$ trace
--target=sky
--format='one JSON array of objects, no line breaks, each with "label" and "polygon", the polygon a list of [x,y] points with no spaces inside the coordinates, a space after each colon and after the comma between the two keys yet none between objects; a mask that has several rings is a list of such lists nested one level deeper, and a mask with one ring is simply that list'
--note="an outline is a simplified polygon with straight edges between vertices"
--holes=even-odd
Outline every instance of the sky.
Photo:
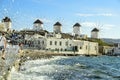
[{"label": "sky", "polygon": [[8,16],[12,21],[12,28],[16,30],[28,29],[32,29],[33,27],[33,22],[37,19],[39,19],[44,22],[43,27],[44,29],[49,31],[52,32],[53,30],[53,26],[58,20],[62,25],[62,32],[67,33],[72,33],[73,31],[73,25],[78,22],[79,23],[81,24],[80,30],[81,28],[81,34],[85,34],[88,35],[89,38],[91,34],[91,30],[96,27],[97,28],[100,30],[99,35],[100,38],[111,38],[120,39],[120,0],[0,0],[0,20],[1,20],[6,16]]}]

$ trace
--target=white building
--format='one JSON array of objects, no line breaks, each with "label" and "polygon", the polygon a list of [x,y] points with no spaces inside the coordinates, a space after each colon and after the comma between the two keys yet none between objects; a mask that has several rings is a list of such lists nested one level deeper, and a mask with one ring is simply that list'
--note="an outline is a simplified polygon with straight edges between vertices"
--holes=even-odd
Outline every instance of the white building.
[{"label": "white building", "polygon": [[[54,32],[52,33],[45,33],[45,35],[41,36],[41,35],[37,33],[31,34],[33,33],[29,34],[31,33],[28,34],[28,32],[25,36],[25,39],[26,43],[29,47],[33,47],[37,49],[52,51],[59,51],[61,53],[70,53],[70,54],[72,53],[86,55],[98,55],[98,43],[94,42],[91,42],[83,40],[74,40],[74,39],[69,37],[67,38],[68,37],[63,37],[61,29],[62,29],[62,24],[58,22],[57,22],[53,25],[54,27]],[[87,35],[84,35],[80,36],[80,29],[81,25],[78,23],[76,23],[73,27],[73,33],[81,38],[86,39],[87,37]],[[42,24],[44,23],[39,20],[39,19],[34,22],[34,27],[33,29],[38,31],[43,30]],[[95,32],[97,30],[97,32],[100,31],[96,29],[91,32]],[[93,35],[96,37],[98,37],[95,34]]]},{"label": "white building", "polygon": [[43,30],[43,22],[38,19],[34,22],[33,29],[33,30],[38,31]]},{"label": "white building", "polygon": [[85,41],[81,40],[74,40],[74,45],[76,48],[78,52],[78,54],[89,55],[97,55],[98,53],[98,43],[94,42]]},{"label": "white building", "polygon": [[53,31],[54,30],[53,32],[56,33],[61,33],[62,31],[62,24],[59,22],[57,22],[53,25],[54,27]]},{"label": "white building", "polygon": [[96,28],[94,28],[91,32],[91,38],[98,38],[99,36],[99,30]]},{"label": "white building", "polygon": [[76,37],[82,39],[87,39],[87,35],[86,34],[82,34]]},{"label": "white building", "polygon": [[73,41],[69,39],[65,39],[51,38],[47,38],[46,41],[46,48],[47,50],[51,50],[55,51],[53,50],[60,51],[64,51],[71,50],[72,52]]},{"label": "white building", "polygon": [[80,35],[80,29],[81,25],[78,23],[76,23],[73,27],[73,34],[76,35]]},{"label": "white building", "polygon": [[43,37],[45,36],[41,36],[37,34],[31,36],[30,35],[26,35],[26,38],[25,38],[29,43],[29,40],[32,44],[32,47],[34,47],[38,49],[46,50],[51,51],[58,51],[62,53],[64,52],[65,53],[70,53],[70,54],[74,52],[75,52],[75,54],[90,55],[97,55],[98,53],[98,43],[94,42],[85,41],[81,40],[67,39],[65,39],[53,36],[53,37],[49,35],[50,36]]},{"label": "white building", "polygon": [[0,31],[5,31],[5,28],[3,23],[0,23]]},{"label": "white building", "polygon": [[11,31],[11,27],[12,23],[11,19],[7,17],[6,16],[3,20],[2,18],[2,22],[4,25],[4,31]]},{"label": "white building", "polygon": [[26,43],[25,41],[25,46],[39,49],[45,49],[46,45],[46,38],[45,37],[38,34],[30,35],[31,34],[27,34],[25,35],[25,39]]}]

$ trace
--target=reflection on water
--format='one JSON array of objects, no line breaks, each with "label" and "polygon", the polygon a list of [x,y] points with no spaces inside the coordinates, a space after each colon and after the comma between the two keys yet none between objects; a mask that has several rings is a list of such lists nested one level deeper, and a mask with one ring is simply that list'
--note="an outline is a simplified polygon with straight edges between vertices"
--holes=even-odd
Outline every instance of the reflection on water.
[{"label": "reflection on water", "polygon": [[55,57],[48,59],[31,60],[24,63],[21,67],[20,71],[18,72],[12,71],[11,74],[12,80],[45,80],[119,80],[120,78],[120,64],[119,57],[102,56],[96,57],[86,57],[82,56],[76,57],[62,57],[58,56],[60,57]]}]

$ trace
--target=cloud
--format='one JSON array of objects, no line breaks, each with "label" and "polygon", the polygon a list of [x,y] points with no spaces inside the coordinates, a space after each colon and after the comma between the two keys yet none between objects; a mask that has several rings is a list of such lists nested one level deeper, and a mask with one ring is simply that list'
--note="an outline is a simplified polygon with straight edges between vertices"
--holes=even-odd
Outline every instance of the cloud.
[{"label": "cloud", "polygon": [[116,25],[110,24],[98,24],[95,22],[84,22],[80,24],[83,25],[81,26],[92,28],[96,27],[101,29],[104,30],[109,30],[113,29]]},{"label": "cloud", "polygon": [[95,14],[98,16],[109,16],[107,17],[112,16],[114,15],[110,13],[103,13],[101,14]]},{"label": "cloud", "polygon": [[94,14],[88,14],[78,13],[75,15],[83,17],[87,17],[98,16],[104,16],[109,17],[114,15],[111,13],[106,13]]},{"label": "cloud", "polygon": [[84,22],[80,24],[83,26],[88,27],[94,27],[95,23],[96,22]]},{"label": "cloud", "polygon": [[115,25],[111,24],[106,24],[101,28],[104,29],[109,30],[115,27]]},{"label": "cloud", "polygon": [[44,22],[49,23],[53,22],[52,21],[45,18],[40,19]]}]

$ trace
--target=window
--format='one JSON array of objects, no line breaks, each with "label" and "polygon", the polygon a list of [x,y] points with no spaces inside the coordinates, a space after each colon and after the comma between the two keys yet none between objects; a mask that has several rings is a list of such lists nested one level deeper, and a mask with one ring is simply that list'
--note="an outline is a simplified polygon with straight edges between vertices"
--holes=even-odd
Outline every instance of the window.
[{"label": "window", "polygon": [[40,44],[40,41],[38,41],[38,44]]},{"label": "window", "polygon": [[66,46],[68,46],[68,40],[66,43]]},{"label": "window", "polygon": [[50,41],[50,45],[52,45],[52,41]]},{"label": "window", "polygon": [[57,45],[57,41],[55,41],[55,45]]},{"label": "window", "polygon": [[44,44],[44,41],[42,41],[42,44]]},{"label": "window", "polygon": [[95,46],[95,50],[97,50],[97,46]]},{"label": "window", "polygon": [[67,51],[67,49],[64,50]]},{"label": "window", "polygon": [[60,47],[62,44],[61,40],[59,43]]},{"label": "window", "polygon": [[81,45],[80,48],[81,49],[82,49]]}]

